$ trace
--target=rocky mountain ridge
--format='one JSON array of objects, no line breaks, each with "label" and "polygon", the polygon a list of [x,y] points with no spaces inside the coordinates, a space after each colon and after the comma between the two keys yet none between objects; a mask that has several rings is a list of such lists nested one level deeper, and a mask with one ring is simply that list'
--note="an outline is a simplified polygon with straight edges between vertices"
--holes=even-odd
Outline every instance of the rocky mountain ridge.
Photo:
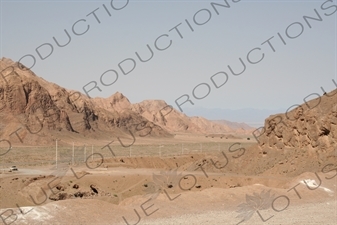
[{"label": "rocky mountain ridge", "polygon": [[[23,65],[4,58],[0,60],[0,70],[3,74],[0,78],[0,138],[11,143],[42,145],[49,143],[57,138],[66,142],[70,140],[96,139],[109,140],[115,137],[135,138],[133,136],[166,137],[173,137],[175,132],[183,132],[201,134],[209,132],[231,133],[235,134],[236,130],[224,125],[214,123],[203,118],[190,118],[174,109],[161,100],[147,100],[140,103],[133,104],[122,94],[118,92],[108,98],[90,98],[76,91],[68,90],[37,76],[30,70]],[[241,134],[253,131],[248,129],[243,131],[239,130]]]}]

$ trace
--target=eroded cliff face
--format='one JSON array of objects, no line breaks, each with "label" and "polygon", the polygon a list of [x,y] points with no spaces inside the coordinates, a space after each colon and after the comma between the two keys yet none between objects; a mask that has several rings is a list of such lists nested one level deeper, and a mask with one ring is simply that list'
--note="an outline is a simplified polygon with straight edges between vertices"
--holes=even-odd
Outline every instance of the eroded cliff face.
[{"label": "eroded cliff face", "polygon": [[260,144],[247,150],[247,155],[240,160],[246,164],[248,169],[256,174],[263,173],[267,176],[272,175],[279,175],[296,176],[304,172],[326,172],[336,169],[337,157],[337,89],[329,93],[325,94],[303,104],[292,108],[289,112],[270,116],[265,121],[265,126],[257,132],[254,132]]},{"label": "eroded cliff face", "polygon": [[[245,149],[240,149],[234,154],[229,151],[225,151],[227,158],[220,155],[218,160],[227,165],[223,171],[232,173],[238,172],[250,175],[259,175],[267,177],[288,176],[297,176],[305,172],[319,172],[326,173],[329,171],[336,171],[337,167],[337,89],[292,109],[287,112],[271,116],[266,119],[264,127],[253,132],[259,143]],[[213,163],[209,159],[202,168],[214,168]]]},{"label": "eroded cliff face", "polygon": [[0,134],[2,139],[10,140],[13,143],[40,144],[44,144],[56,138],[60,138],[67,139],[85,137],[100,138],[105,139],[114,136],[130,136],[130,130],[135,136],[142,135],[142,128],[147,127],[152,127],[151,133],[147,132],[145,133],[150,136],[171,136],[166,130],[158,126],[151,125],[150,121],[130,109],[128,103],[130,102],[119,92],[107,99],[90,99],[86,96],[78,92],[67,90],[55,84],[45,81],[23,66],[8,59],[2,59],[0,62],[0,69],[3,75],[0,79],[0,109],[1,129]]},{"label": "eroded cliff face", "polygon": [[231,129],[227,125],[215,123],[200,117],[191,118],[167,105],[165,101],[159,100],[146,100],[140,103],[132,104],[123,94],[118,92],[108,98],[89,98],[79,92],[68,90],[37,76],[30,70],[23,65],[14,62],[3,57],[0,61],[0,70],[2,74],[0,78],[0,117],[1,121],[0,138],[16,143],[27,144],[43,144],[50,143],[57,138],[65,141],[75,139],[81,140],[90,138],[106,140],[115,137],[126,137],[130,139],[132,135],[143,137],[174,137],[173,133],[182,132],[199,134],[216,133],[234,133],[247,134],[252,131]]},{"label": "eroded cliff face", "polygon": [[310,150],[325,151],[333,150],[333,148],[337,146],[337,90],[334,91],[312,100],[286,113],[271,116],[266,119],[264,128],[261,130],[262,134],[258,139],[261,147],[269,147],[278,149],[291,148],[305,148]]}]

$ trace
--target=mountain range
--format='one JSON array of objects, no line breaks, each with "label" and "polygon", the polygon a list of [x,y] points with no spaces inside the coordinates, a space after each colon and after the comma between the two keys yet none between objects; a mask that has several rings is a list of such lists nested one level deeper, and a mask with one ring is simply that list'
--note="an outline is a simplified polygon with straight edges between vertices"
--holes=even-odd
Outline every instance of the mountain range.
[{"label": "mountain range", "polygon": [[37,75],[23,65],[3,57],[0,61],[0,69],[2,76],[0,80],[0,138],[6,142],[20,144],[45,145],[52,142],[56,139],[69,143],[75,140],[79,142],[92,140],[109,140],[115,137],[135,138],[135,136],[142,137],[162,137],[173,138],[175,134],[180,133],[202,134],[215,133],[238,135],[249,134],[255,129],[245,124],[210,121],[202,117],[189,117],[173,108],[161,100],[145,100],[139,103],[132,104],[123,94],[118,92],[107,98],[91,98],[77,91],[69,90],[47,81]]},{"label": "mountain range", "polygon": [[260,127],[264,125],[264,121],[268,116],[286,111],[286,109],[273,109],[275,110],[269,109],[248,108],[236,109],[214,108],[193,107],[191,108],[185,108],[184,113],[189,116],[201,116],[206,118],[210,120],[225,120],[238,123],[244,123],[252,127],[256,127],[256,128]]}]

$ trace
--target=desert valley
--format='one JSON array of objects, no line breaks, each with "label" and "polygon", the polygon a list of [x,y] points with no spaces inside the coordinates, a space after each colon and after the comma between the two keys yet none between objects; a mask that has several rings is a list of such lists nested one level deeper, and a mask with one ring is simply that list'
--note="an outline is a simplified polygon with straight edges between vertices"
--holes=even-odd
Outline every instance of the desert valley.
[{"label": "desert valley", "polygon": [[91,98],[75,90],[68,90],[45,80],[21,64],[3,57],[0,61],[0,210],[1,224],[135,224],[143,225],[182,224],[336,224],[337,217],[337,89],[331,90],[288,111],[266,118],[263,128],[253,128],[244,123],[237,123],[223,120],[215,121],[200,117],[189,117],[162,100],[146,100],[133,104],[121,93],[117,92],[108,98]]}]

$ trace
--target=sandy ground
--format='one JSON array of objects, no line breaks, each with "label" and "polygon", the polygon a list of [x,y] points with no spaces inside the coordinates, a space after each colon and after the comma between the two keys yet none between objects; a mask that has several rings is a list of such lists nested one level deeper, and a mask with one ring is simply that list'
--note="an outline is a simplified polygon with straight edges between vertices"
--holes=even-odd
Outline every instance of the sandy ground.
[{"label": "sandy ground", "polygon": [[[337,220],[337,206],[336,202],[337,182],[336,170],[324,174],[304,173],[297,177],[255,176],[247,176],[235,174],[207,173],[207,178],[202,171],[180,171],[173,173],[163,169],[163,165],[158,164],[158,168],[130,168],[122,167],[100,168],[89,170],[85,167],[71,169],[65,166],[57,169],[48,167],[21,169],[17,172],[3,174],[0,181],[1,207],[1,224],[145,224],[153,225],[162,224],[335,224]],[[67,194],[69,198],[65,200],[54,201],[48,198],[58,196],[58,192]],[[80,197],[73,197],[79,191],[88,195]],[[165,183],[158,190],[151,185]],[[251,213],[252,217],[242,222],[243,217]],[[45,190],[48,199],[44,202],[45,197],[41,188]],[[173,181],[171,189],[166,185]],[[29,195],[33,197],[37,204],[33,202]],[[98,193],[93,192],[92,185]],[[244,208],[238,206],[245,203]],[[80,187],[74,189],[75,184]],[[139,214],[139,220],[135,211]]]},{"label": "sandy ground", "polygon": [[[286,162],[291,160],[292,152],[273,167],[267,170],[263,166],[274,163],[273,159],[282,157],[275,154],[261,155],[257,149],[254,156],[235,160],[236,153],[225,151],[229,160],[226,162],[223,154],[219,152],[215,154],[197,152],[189,154],[163,157],[155,156],[146,156],[105,158],[103,163],[99,160],[89,161],[87,167],[84,163],[72,165],[70,162],[57,164],[40,166],[25,163],[19,165],[19,172],[9,172],[5,170],[0,172],[0,224],[131,224],[145,225],[176,224],[277,224],[335,224],[337,220],[337,183],[336,166],[332,158],[323,163],[330,164],[329,173],[309,173],[311,167],[302,167],[297,163],[298,170],[292,173],[281,172],[291,169]],[[247,165],[259,163],[256,173]],[[20,157],[23,162],[31,162],[35,156],[26,158]],[[304,158],[297,158],[297,161],[310,160],[304,153]],[[216,169],[211,160],[219,167],[226,165],[223,169]],[[190,137],[192,142],[196,141],[196,137]],[[256,156],[256,162],[250,161]],[[38,157],[46,157],[42,153]],[[198,165],[203,165],[204,171]]]}]

